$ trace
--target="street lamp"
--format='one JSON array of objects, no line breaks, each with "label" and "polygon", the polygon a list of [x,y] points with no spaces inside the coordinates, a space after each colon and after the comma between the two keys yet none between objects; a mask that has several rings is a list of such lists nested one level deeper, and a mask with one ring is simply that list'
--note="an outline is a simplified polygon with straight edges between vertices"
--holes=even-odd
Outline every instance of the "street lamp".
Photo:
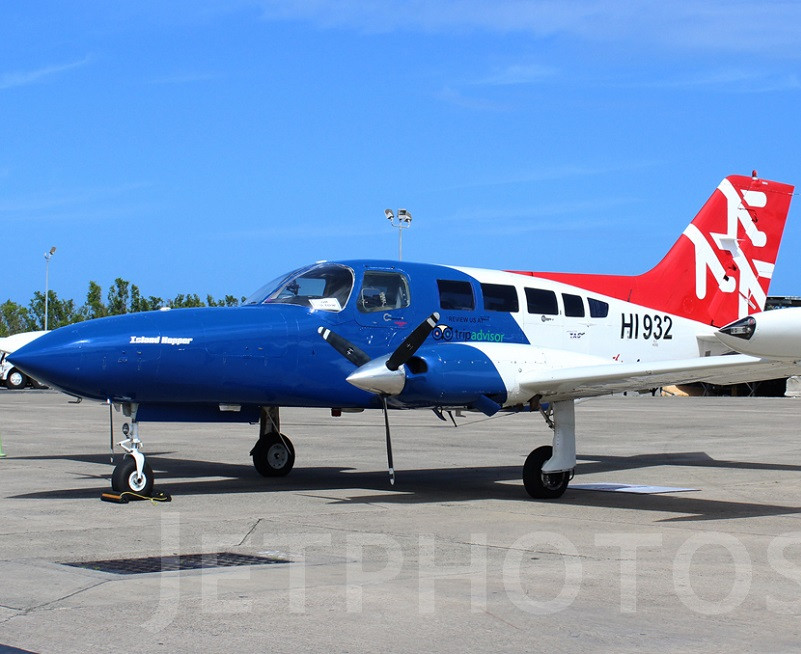
[{"label": "street lamp", "polygon": [[51,258],[56,251],[56,247],[54,245],[47,254],[46,252],[44,256],[46,260],[46,268],[45,291],[45,313],[44,328],[46,332],[48,329],[48,316],[49,274],[49,263]]},{"label": "street lamp", "polygon": [[402,260],[402,230],[409,228],[412,220],[411,214],[405,209],[402,208],[398,210],[398,215],[396,219],[391,209],[386,209],[384,213],[386,217],[394,227],[398,228],[399,232],[398,253],[398,257],[399,261]]}]

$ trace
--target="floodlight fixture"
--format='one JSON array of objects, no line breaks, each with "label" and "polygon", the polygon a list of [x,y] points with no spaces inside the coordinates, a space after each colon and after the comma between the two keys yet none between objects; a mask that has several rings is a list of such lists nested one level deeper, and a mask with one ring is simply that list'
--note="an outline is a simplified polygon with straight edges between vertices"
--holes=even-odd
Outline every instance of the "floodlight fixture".
[{"label": "floodlight fixture", "polygon": [[52,246],[48,252],[43,255],[46,261],[45,293],[44,322],[44,330],[48,331],[49,311],[49,266],[50,260],[56,251],[56,246]]},{"label": "floodlight fixture", "polygon": [[398,260],[402,260],[402,230],[410,227],[412,216],[408,210],[402,208],[398,210],[397,219],[391,209],[386,209],[384,213],[386,217],[390,222],[392,226],[397,228],[399,232],[398,251]]}]

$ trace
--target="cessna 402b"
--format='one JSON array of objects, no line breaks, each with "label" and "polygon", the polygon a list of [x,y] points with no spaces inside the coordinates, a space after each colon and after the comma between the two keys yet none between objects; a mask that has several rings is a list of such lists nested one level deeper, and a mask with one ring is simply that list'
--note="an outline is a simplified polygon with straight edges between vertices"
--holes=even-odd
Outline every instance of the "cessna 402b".
[{"label": "cessna 402b", "polygon": [[384,409],[390,478],[394,481],[387,408],[429,408],[442,417],[443,410],[466,409],[492,415],[500,411],[529,411],[542,415],[553,430],[553,444],[536,448],[527,458],[522,472],[525,489],[535,498],[558,498],[564,493],[576,465],[574,402],[577,398],[698,381],[726,384],[787,376],[801,372],[801,309],[762,313],[794,187],[758,178],[755,174],[725,178],[661,262],[649,272],[636,276],[517,272],[374,260],[317,263],[292,272],[260,289],[240,307],[187,309],[131,314],[88,321],[57,329],[15,352],[10,359],[23,372],[71,395],[118,404],[131,420],[131,431],[120,445],[128,452],[111,477],[114,490],[147,493],[153,488],[153,472],[143,453],[138,426],[143,420],[260,422],[259,437],[251,452],[255,468],[264,476],[286,475],[294,465],[294,446],[279,429],[279,407],[325,407],[333,410]]}]

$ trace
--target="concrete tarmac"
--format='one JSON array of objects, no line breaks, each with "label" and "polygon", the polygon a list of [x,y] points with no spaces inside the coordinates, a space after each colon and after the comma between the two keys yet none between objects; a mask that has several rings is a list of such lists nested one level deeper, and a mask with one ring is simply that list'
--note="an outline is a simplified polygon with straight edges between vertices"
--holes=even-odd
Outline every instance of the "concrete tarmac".
[{"label": "concrete tarmac", "polygon": [[[282,410],[282,431],[293,439],[297,456],[294,471],[283,479],[260,478],[247,455],[256,438],[256,426],[142,423],[140,433],[159,488],[173,495],[171,503],[134,502],[120,506],[99,501],[110,479],[108,407],[88,401],[75,405],[56,391],[0,391],[0,437],[7,457],[0,460],[0,647],[39,652],[467,652],[798,652],[801,646],[801,399],[607,397],[577,406],[579,464],[574,483],[602,482],[698,489],[649,495],[569,489],[559,501],[532,501],[525,494],[519,474],[528,451],[550,441],[550,432],[538,415],[464,416],[456,429],[427,412],[391,412],[397,484],[391,488],[385,468],[383,420],[379,411],[333,417],[325,410]],[[270,556],[285,563],[122,575],[64,565],[74,562],[217,552]],[[121,440],[122,415],[114,412],[115,441]]]}]

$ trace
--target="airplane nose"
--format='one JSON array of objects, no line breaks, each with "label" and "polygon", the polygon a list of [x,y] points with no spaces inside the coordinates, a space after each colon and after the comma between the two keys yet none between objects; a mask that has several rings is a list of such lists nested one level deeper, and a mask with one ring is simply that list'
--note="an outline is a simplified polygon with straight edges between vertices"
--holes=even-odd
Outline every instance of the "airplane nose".
[{"label": "airplane nose", "polygon": [[44,335],[14,352],[8,357],[8,361],[28,375],[49,385],[67,390],[73,385],[81,367],[81,336],[75,328],[65,327]]}]

